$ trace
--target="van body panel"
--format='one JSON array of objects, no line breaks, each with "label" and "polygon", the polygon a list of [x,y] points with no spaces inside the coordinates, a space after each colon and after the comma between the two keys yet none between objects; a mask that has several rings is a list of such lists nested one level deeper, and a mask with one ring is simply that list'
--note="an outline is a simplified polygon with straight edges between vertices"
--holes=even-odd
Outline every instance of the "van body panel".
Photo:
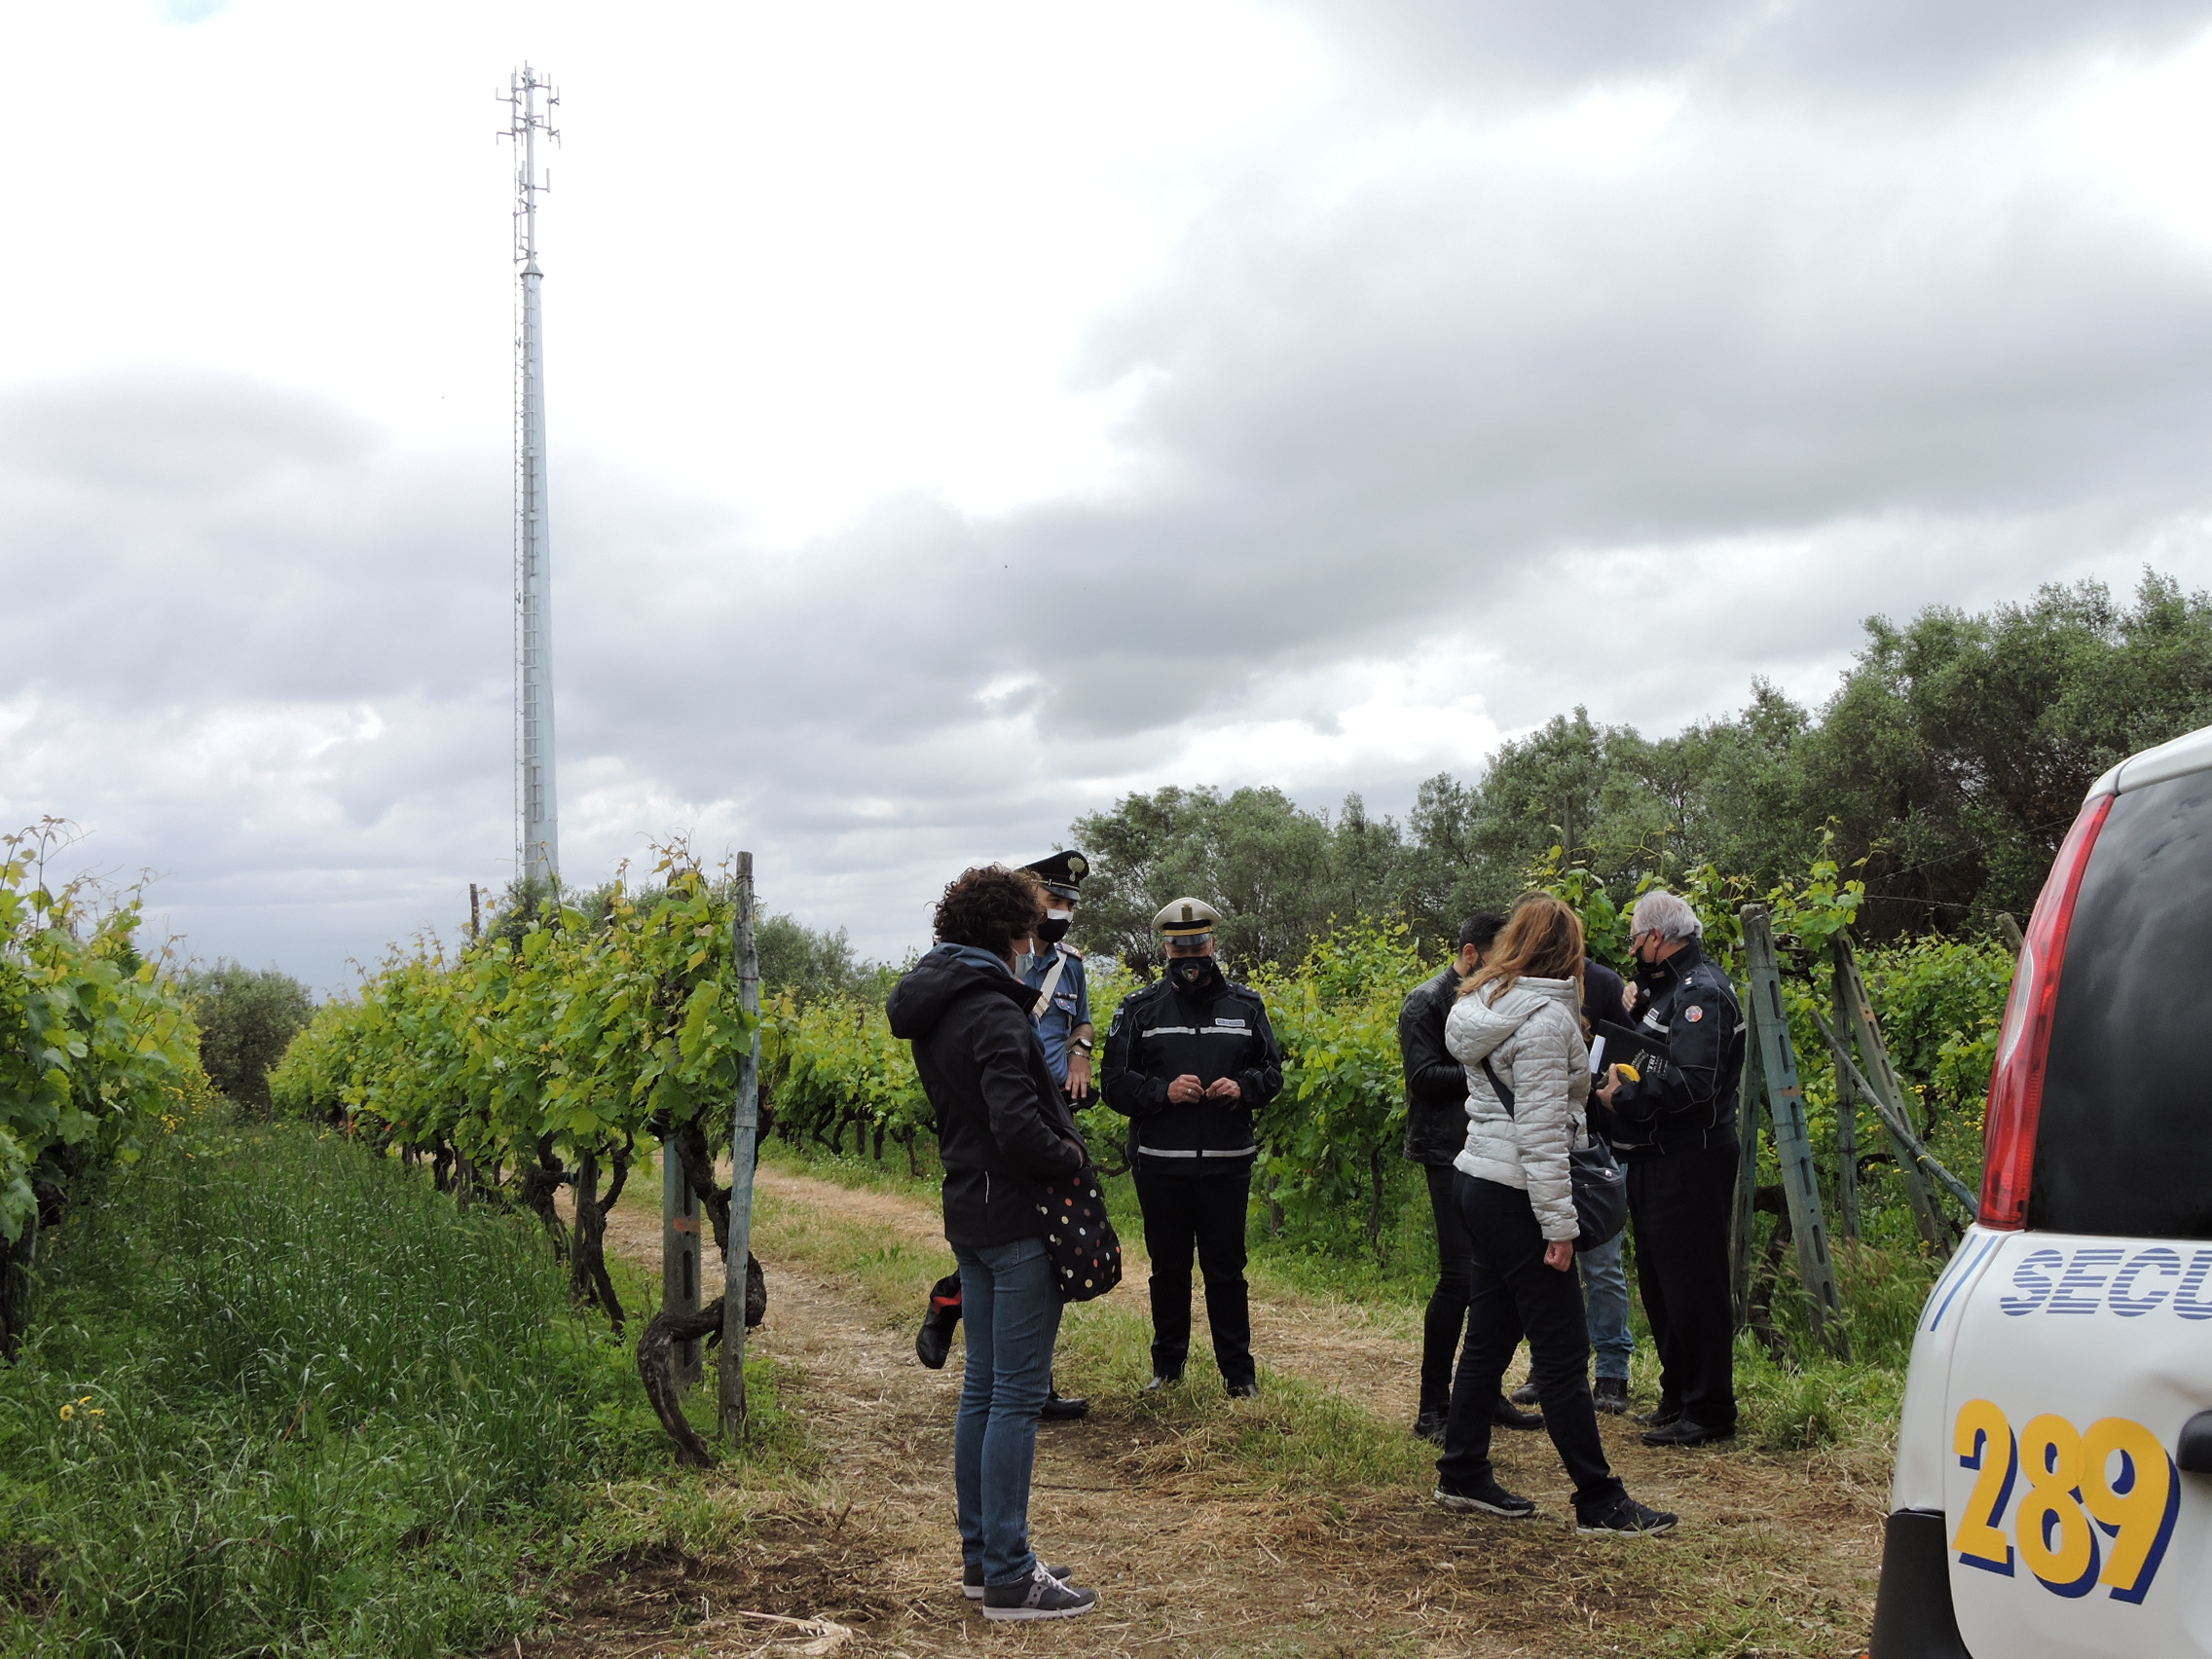
[{"label": "van body panel", "polygon": [[1954,1346],[1960,1326],[1959,1302],[1985,1272],[2005,1235],[1976,1227],[1970,1230],[1924,1304],[1910,1355],[1890,1507],[1894,1511],[1942,1509],[1945,1490],[1946,1398]]},{"label": "van body panel", "polygon": [[[2162,781],[2212,768],[2212,728],[2208,726],[2134,756],[2106,775],[2122,793]],[[2091,797],[2100,791],[2092,787]]]},{"label": "van body panel", "polygon": [[2212,1657],[2212,1480],[2179,1473],[2172,1456],[2184,1422],[2212,1404],[2212,1243],[2032,1231],[1969,1235],[1996,1239],[1943,1319],[1953,1325],[1940,1421],[1906,1414],[1917,1457],[1932,1444],[1941,1459],[1952,1600],[1960,1633],[1971,1652],[2120,1659],[2149,1654]]}]

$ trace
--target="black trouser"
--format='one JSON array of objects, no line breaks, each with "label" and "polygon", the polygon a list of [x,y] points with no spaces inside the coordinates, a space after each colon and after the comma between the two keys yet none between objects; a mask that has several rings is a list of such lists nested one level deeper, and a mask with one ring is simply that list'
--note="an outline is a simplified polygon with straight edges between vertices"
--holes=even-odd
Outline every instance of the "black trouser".
[{"label": "black trouser", "polygon": [[1579,1278],[1571,1264],[1564,1272],[1544,1264],[1546,1243],[1525,1191],[1458,1173],[1454,1184],[1457,1209],[1470,1242],[1469,1334],[1452,1391],[1444,1453],[1437,1464],[1441,1488],[1456,1494],[1477,1493],[1493,1478],[1490,1450],[1493,1412],[1505,1368],[1525,1330],[1532,1350],[1531,1374],[1540,1393],[1546,1429],[1574,1486],[1574,1508],[1584,1518],[1602,1510],[1624,1491],[1605,1458],[1588,1382],[1589,1346]]},{"label": "black trouser", "polygon": [[1733,1318],[1728,1249],[1739,1158],[1735,1136],[1724,1143],[1665,1153],[1644,1152],[1624,1160],[1641,1292],[1661,1365],[1661,1410],[1678,1410],[1689,1422],[1706,1429],[1734,1427],[1738,1414],[1732,1383]]},{"label": "black trouser", "polygon": [[1191,1344],[1192,1307],[1191,1277],[1194,1250],[1203,1276],[1206,1308],[1216,1360],[1226,1384],[1233,1386],[1255,1382],[1246,1281],[1246,1230],[1251,1171],[1248,1163],[1230,1171],[1186,1174],[1161,1171],[1158,1160],[1138,1154],[1135,1183],[1143,1219],[1146,1249],[1151,1261],[1150,1294],[1154,1332],[1152,1358],[1155,1375],[1175,1379],[1183,1374]]},{"label": "black trouser", "polygon": [[1418,1412],[1422,1416],[1443,1416],[1448,1409],[1454,1365],[1467,1319],[1471,1243],[1458,1215],[1453,1189],[1456,1170],[1451,1164],[1423,1165],[1436,1228],[1438,1260],[1438,1279],[1425,1308]]}]

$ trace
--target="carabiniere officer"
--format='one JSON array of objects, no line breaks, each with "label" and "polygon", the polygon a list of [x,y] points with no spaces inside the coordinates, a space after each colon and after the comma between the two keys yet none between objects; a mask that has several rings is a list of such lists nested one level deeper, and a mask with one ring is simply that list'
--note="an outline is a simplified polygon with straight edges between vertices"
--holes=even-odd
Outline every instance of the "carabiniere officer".
[{"label": "carabiniere officer", "polygon": [[1171,901],[1154,920],[1165,942],[1166,976],[1122,1003],[1109,1029],[1103,1070],[1105,1103],[1132,1120],[1132,1163],[1152,1271],[1153,1372],[1146,1393],[1182,1378],[1191,1345],[1191,1273],[1194,1250],[1201,1272],[1216,1362],[1231,1396],[1258,1394],[1244,1270],[1251,1173],[1257,1152],[1253,1117],[1281,1090],[1280,1058],[1261,996],[1222,976],[1214,948],[1221,916],[1200,899]]}]

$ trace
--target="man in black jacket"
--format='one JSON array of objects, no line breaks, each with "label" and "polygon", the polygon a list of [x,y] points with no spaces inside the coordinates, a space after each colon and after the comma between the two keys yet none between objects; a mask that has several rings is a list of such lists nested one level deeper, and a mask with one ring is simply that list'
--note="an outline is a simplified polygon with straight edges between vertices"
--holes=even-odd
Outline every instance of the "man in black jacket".
[{"label": "man in black jacket", "polygon": [[[1453,1161],[1464,1147],[1467,1131],[1465,1068],[1445,1050],[1445,1024],[1461,983],[1475,969],[1507,918],[1494,912],[1480,912],[1463,922],[1455,960],[1405,998],[1398,1024],[1407,1109],[1404,1156],[1423,1166],[1438,1235],[1438,1279],[1425,1309],[1416,1434],[1441,1444],[1448,1413],[1454,1362],[1467,1319],[1470,1291],[1468,1259],[1471,1247],[1453,1196]],[[1501,1395],[1493,1408],[1493,1420],[1507,1428],[1542,1428],[1541,1415],[1519,1411]]]},{"label": "man in black jacket", "polygon": [[1640,1287],[1662,1368],[1659,1408],[1644,1417],[1646,1445],[1690,1446],[1734,1438],[1738,1414],[1732,1382],[1733,1323],[1727,1253],[1739,1157],[1737,1111],[1745,1040],[1737,996],[1724,972],[1702,953],[1702,924],[1689,904],[1677,894],[1657,889],[1641,898],[1632,916],[1631,947],[1638,961],[1636,1015],[1657,1045],[1632,1058],[1641,1076],[1629,1080],[1613,1065],[1599,1099],[1610,1111],[1614,1147],[1624,1166],[1637,1249]]},{"label": "man in black jacket", "polygon": [[902,977],[887,1002],[890,1029],[911,1044],[917,1074],[938,1118],[946,1235],[959,1262],[968,1349],[954,1445],[957,1508],[966,1593],[980,1600],[986,1620],[1028,1620],[1076,1616],[1096,1606],[1095,1592],[1075,1589],[1037,1559],[1029,1544],[1027,1518],[1039,1412],[1046,1398],[1062,1304],[1047,1248],[1039,1184],[1082,1169],[1088,1156],[1030,1017],[1036,994],[1014,975],[1014,941],[1033,935],[1045,911],[1045,892],[1032,874],[998,866],[970,869],[945,889],[934,919],[938,944]]},{"label": "man in black jacket", "polygon": [[1109,1029],[1103,1074],[1105,1103],[1132,1120],[1132,1161],[1152,1271],[1153,1368],[1147,1393],[1182,1378],[1191,1341],[1191,1269],[1195,1250],[1202,1275],[1216,1362],[1232,1396],[1258,1393],[1244,1272],[1251,1168],[1257,1154],[1253,1118],[1282,1088],[1280,1060],[1262,998],[1221,975],[1213,947],[1219,914],[1200,899],[1172,901],[1155,919],[1166,941],[1166,973],[1161,981],[1124,1000]]}]

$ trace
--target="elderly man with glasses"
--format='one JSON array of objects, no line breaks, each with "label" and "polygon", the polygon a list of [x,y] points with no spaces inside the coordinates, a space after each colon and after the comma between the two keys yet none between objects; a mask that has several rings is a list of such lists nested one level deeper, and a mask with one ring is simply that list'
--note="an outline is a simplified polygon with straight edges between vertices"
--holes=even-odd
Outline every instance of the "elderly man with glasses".
[{"label": "elderly man with glasses", "polygon": [[1633,1016],[1648,1045],[1608,1071],[1598,1100],[1611,1112],[1614,1148],[1625,1167],[1641,1291],[1662,1368],[1659,1407],[1641,1418],[1646,1445],[1685,1447],[1732,1439],[1736,1431],[1728,1246],[1739,1154],[1738,1096],[1745,1043],[1739,1002],[1727,976],[1702,952],[1702,923],[1686,901],[1662,889],[1643,895],[1633,911],[1631,945],[1638,967]]}]

